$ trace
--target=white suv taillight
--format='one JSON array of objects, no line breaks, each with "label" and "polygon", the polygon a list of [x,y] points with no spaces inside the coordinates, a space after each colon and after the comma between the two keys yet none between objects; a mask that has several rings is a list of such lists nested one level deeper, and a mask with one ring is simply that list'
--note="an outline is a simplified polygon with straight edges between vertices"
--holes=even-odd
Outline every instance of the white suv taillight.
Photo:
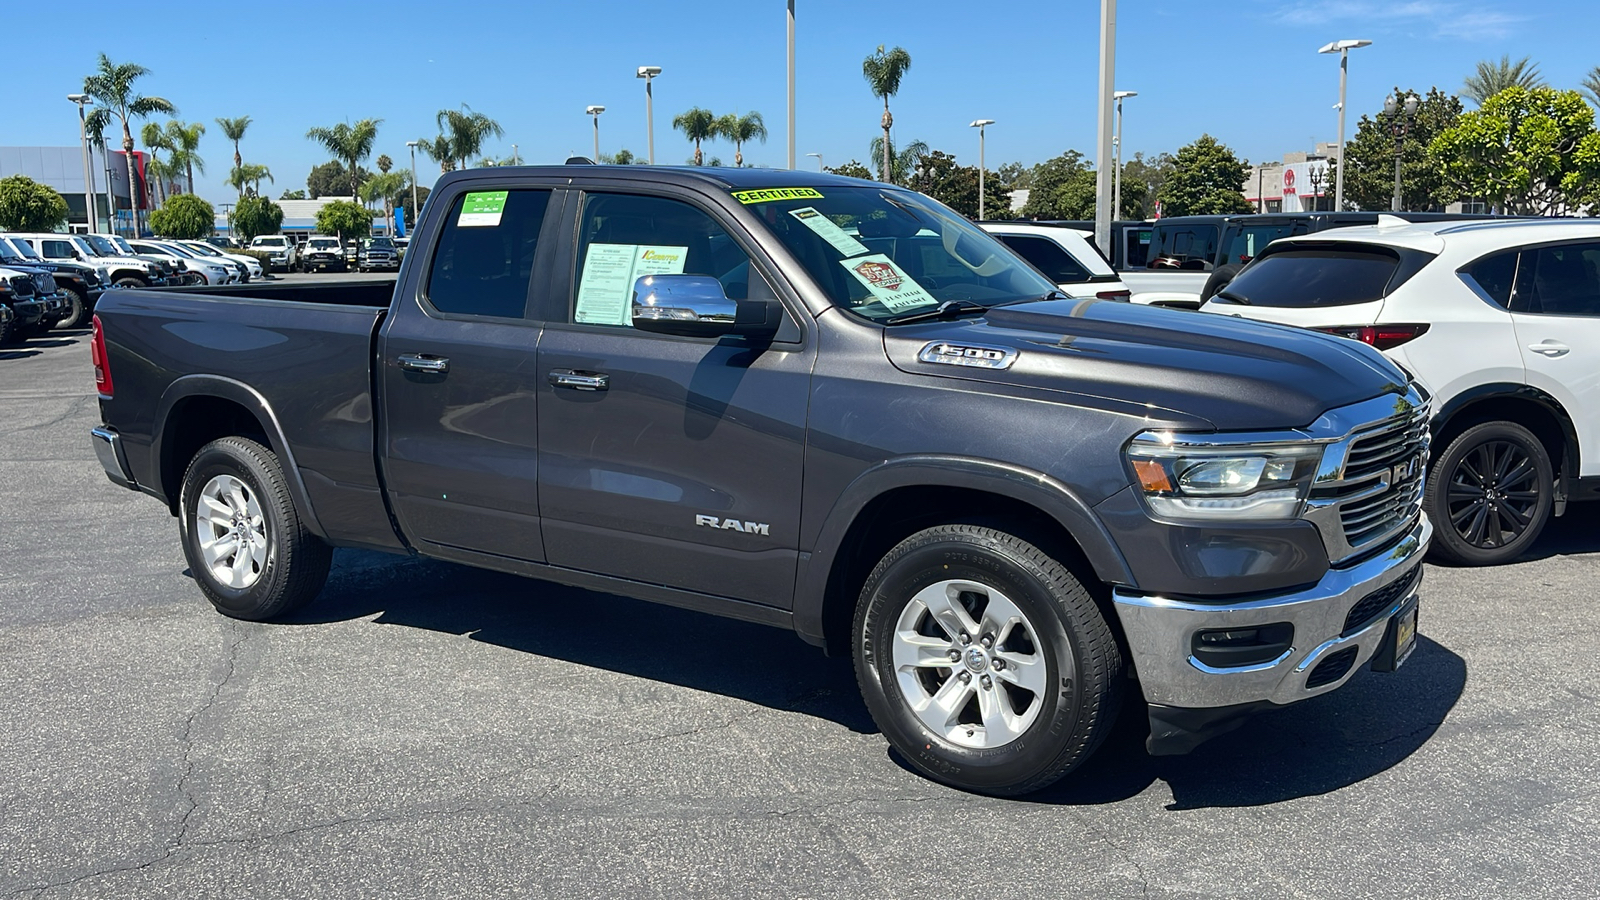
[{"label": "white suv taillight", "polygon": [[1320,328],[1315,330],[1359,341],[1370,345],[1381,351],[1402,345],[1428,332],[1429,324],[1385,324],[1370,326],[1340,326]]}]

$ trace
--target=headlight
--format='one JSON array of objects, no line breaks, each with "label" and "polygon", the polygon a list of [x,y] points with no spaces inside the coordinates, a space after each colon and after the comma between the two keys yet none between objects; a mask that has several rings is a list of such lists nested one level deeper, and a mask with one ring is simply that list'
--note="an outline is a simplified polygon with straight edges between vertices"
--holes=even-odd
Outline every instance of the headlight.
[{"label": "headlight", "polygon": [[1181,435],[1143,435],[1128,446],[1127,456],[1135,478],[1135,485],[1150,512],[1162,518],[1196,520],[1289,520],[1298,516],[1322,454],[1321,445],[1301,443],[1267,443],[1218,446],[1206,443],[1210,436],[1195,436],[1191,444]]}]

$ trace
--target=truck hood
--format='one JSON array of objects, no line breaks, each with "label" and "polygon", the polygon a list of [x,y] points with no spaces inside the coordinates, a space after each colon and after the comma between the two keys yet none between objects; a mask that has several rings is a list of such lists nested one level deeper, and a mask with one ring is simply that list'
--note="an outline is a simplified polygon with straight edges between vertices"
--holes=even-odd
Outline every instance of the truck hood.
[{"label": "truck hood", "polygon": [[[1323,411],[1405,389],[1407,376],[1378,352],[1358,342],[1300,329],[1221,316],[1101,300],[1051,300],[998,307],[977,318],[911,324],[884,328],[885,351],[894,366],[909,373],[1028,387],[1123,401],[1150,410],[1153,418],[1197,418],[1222,431],[1268,430],[1309,426]],[[1016,357],[1006,369],[921,361],[919,354],[932,343],[1016,351]]]}]

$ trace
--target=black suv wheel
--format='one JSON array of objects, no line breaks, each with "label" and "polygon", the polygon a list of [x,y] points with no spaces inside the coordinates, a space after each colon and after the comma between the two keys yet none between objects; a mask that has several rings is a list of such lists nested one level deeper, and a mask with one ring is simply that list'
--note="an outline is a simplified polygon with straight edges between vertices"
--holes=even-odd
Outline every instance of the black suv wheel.
[{"label": "black suv wheel", "polygon": [[995,795],[1025,794],[1054,782],[1089,757],[1111,727],[1120,703],[1122,663],[1119,647],[1094,600],[1065,566],[1033,545],[1004,531],[972,525],[946,525],[917,532],[890,551],[870,574],[860,596],[852,630],[857,678],[867,706],[889,741],[911,765],[932,778],[966,790]]},{"label": "black suv wheel", "polygon": [[1432,555],[1455,564],[1475,566],[1496,565],[1517,559],[1535,541],[1551,515],[1555,483],[1551,460],[1542,443],[1527,428],[1512,422],[1497,421],[1475,425],[1456,437],[1432,464],[1427,481],[1425,505],[1435,527]]}]

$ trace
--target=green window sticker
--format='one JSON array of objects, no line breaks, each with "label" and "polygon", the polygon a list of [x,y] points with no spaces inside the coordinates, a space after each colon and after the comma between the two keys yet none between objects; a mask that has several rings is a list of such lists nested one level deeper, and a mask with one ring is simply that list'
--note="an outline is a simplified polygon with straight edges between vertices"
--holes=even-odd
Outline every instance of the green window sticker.
[{"label": "green window sticker", "polygon": [[458,227],[490,227],[499,226],[509,191],[492,191],[490,192],[471,192],[465,195],[461,212],[457,222]]}]

